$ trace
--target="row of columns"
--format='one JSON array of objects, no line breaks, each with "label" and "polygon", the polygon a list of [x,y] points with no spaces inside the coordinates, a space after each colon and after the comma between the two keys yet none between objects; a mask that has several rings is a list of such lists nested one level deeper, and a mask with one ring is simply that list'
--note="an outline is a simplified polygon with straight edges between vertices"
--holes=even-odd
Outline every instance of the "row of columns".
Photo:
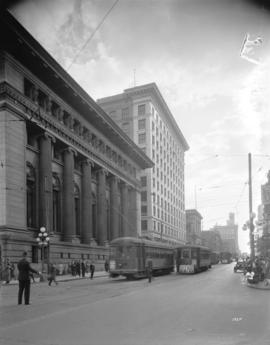
[{"label": "row of columns", "polygon": [[[107,175],[105,169],[99,169],[97,173],[97,207],[96,238],[93,240],[92,217],[92,192],[91,187],[93,163],[87,159],[82,163],[81,197],[80,210],[81,228],[80,226],[81,233],[80,238],[82,243],[89,244],[94,240],[100,245],[104,245],[109,241],[107,227],[110,223],[110,240],[119,236],[136,236],[138,228],[139,206],[139,193],[124,182],[120,182],[116,175],[109,177],[110,185],[110,196],[109,203],[111,212],[107,213],[106,183]],[[45,226],[49,232],[52,232],[53,216],[52,197],[53,193],[51,160],[53,159],[51,155],[53,138],[46,133],[40,137],[39,182],[39,212],[40,226]],[[77,238],[75,230],[74,186],[74,158],[77,152],[71,148],[66,148],[64,152],[63,185],[62,191],[63,199],[62,221],[63,227],[63,241],[72,242]],[[119,204],[119,186],[120,188],[120,197],[121,201]],[[106,219],[109,215],[110,219]]]}]

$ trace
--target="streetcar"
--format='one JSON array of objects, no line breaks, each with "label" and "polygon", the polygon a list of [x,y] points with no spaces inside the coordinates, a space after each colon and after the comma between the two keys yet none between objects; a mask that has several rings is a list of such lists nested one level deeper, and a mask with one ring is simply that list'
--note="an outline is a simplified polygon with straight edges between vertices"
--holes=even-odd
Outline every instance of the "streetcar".
[{"label": "streetcar", "polygon": [[221,252],[220,255],[220,262],[223,264],[228,264],[232,262],[232,254],[229,252]]},{"label": "streetcar", "polygon": [[154,275],[168,274],[174,271],[174,249],[170,246],[164,243],[140,238],[125,237],[121,237],[111,241],[110,245],[109,264],[109,271],[111,277],[125,276],[128,279],[135,279],[147,277],[147,269],[151,263],[152,273]]},{"label": "streetcar", "polygon": [[220,259],[220,254],[217,252],[212,251],[210,254],[211,261],[211,265],[214,265],[219,263]]},{"label": "streetcar", "polygon": [[207,270],[211,267],[211,252],[209,248],[203,246],[197,245],[184,245],[186,246],[176,247],[176,268],[178,273],[184,273],[191,274],[196,273]]}]

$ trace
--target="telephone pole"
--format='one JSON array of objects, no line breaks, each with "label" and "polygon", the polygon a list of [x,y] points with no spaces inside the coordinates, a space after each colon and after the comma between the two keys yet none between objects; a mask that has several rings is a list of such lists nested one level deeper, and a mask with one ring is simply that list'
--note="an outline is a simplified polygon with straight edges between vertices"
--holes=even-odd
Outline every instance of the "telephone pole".
[{"label": "telephone pole", "polygon": [[252,208],[252,166],[251,153],[249,153],[248,156],[248,162],[249,180],[248,178],[249,184],[249,228],[250,234],[249,232],[250,242],[250,253],[251,259],[254,259],[255,257],[254,242],[254,235],[253,230],[254,232],[254,226],[253,222],[254,216]]}]

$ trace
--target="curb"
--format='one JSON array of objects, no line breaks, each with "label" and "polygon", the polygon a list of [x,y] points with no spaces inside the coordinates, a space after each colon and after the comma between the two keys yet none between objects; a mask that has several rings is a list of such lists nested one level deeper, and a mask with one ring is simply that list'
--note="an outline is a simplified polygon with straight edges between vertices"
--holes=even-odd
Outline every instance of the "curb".
[{"label": "curb", "polygon": [[[57,276],[56,278],[58,283],[71,281],[80,280],[89,280],[87,279],[92,280],[88,277],[67,277],[62,279],[59,277],[64,277],[62,276]],[[13,280],[8,284],[3,283],[5,282],[0,282],[1,284],[0,286],[7,286],[18,285],[18,280]],[[105,273],[94,275],[94,279],[104,277],[109,277],[109,275],[107,272],[103,272]],[[38,284],[47,283],[47,279],[42,280],[44,281],[36,281],[35,283],[31,282],[31,284]]]}]

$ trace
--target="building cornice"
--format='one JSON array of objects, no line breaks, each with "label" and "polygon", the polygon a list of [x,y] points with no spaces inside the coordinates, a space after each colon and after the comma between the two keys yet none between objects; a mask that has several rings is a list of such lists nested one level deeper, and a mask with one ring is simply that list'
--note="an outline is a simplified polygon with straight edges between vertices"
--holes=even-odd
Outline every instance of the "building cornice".
[{"label": "building cornice", "polygon": [[140,183],[137,179],[133,178],[128,174],[122,173],[123,169],[103,155],[94,147],[88,144],[78,136],[66,128],[59,122],[49,115],[35,104],[20,93],[14,88],[5,82],[0,84],[0,109],[8,109],[18,116],[22,121],[27,120],[38,126],[52,136],[59,139],[67,145],[72,147],[84,157],[89,159],[101,167],[118,176],[123,180],[134,186],[139,187]]},{"label": "building cornice", "polygon": [[157,83],[150,83],[143,85],[123,90],[125,94],[131,97],[134,95],[139,96],[149,96],[149,94],[153,97],[154,97],[160,107],[167,117],[171,125],[173,130],[182,143],[185,152],[186,151],[190,148],[184,136],[174,118],[168,106],[163,97],[156,84]]}]

